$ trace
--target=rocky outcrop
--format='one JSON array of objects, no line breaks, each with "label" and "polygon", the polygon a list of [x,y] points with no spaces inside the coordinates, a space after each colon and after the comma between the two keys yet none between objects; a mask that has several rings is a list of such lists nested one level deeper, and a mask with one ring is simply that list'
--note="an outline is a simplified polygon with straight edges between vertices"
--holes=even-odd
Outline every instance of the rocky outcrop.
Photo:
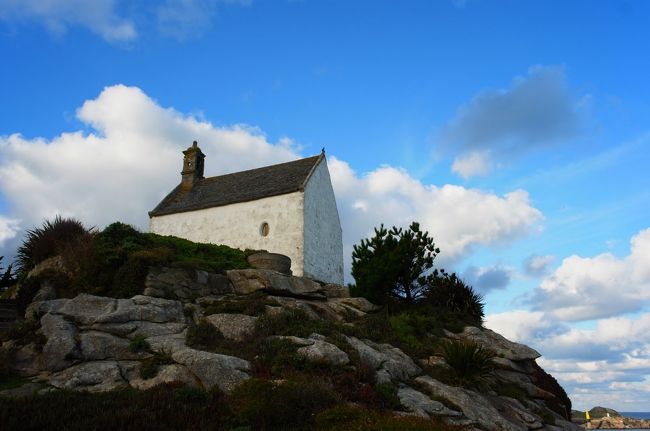
[{"label": "rocky outcrop", "polygon": [[145,286],[144,295],[156,297],[186,300],[190,300],[209,295],[220,295],[228,293],[232,293],[233,290],[227,277],[223,275],[200,270],[194,270],[179,268],[155,267],[151,268],[145,280]]},{"label": "rocky outcrop", "polygon": [[237,341],[242,341],[254,332],[257,317],[240,314],[233,314],[221,313],[207,316],[206,320],[216,327],[223,336],[229,339]]},{"label": "rocky outcrop", "polygon": [[412,377],[421,373],[421,369],[414,362],[409,356],[399,349],[389,344],[381,344],[373,342],[369,340],[361,340],[354,337],[347,337],[346,340],[350,345],[358,354],[360,359],[376,370],[376,383],[388,383],[392,381],[407,381]]},{"label": "rocky outcrop", "polygon": [[590,424],[583,426],[587,429],[650,429],[650,420],[628,418],[622,417],[604,417],[599,419],[592,419]]},{"label": "rocky outcrop", "polygon": [[[327,320],[346,326],[379,308],[363,298],[351,298],[346,287],[334,285],[324,285],[304,277],[293,277],[265,269],[231,270],[225,275],[174,268],[151,268],[144,293],[125,300],[82,294],[70,299],[48,299],[31,302],[24,316],[43,340],[31,339],[22,343],[13,340],[3,343],[2,348],[10,352],[14,367],[24,375],[36,376],[47,385],[25,387],[23,392],[62,389],[96,392],[128,387],[147,389],[162,383],[179,382],[186,385],[207,388],[217,387],[227,392],[254,374],[251,362],[237,356],[266,321],[260,314],[274,315],[287,310],[301,310],[308,318]],[[533,349],[510,341],[485,328],[467,327],[460,333],[445,333],[449,340],[471,340],[496,352],[495,369],[480,388],[454,386],[443,376],[453,372],[441,356],[414,359],[395,346],[359,337],[328,332],[329,338],[315,333],[306,338],[289,335],[271,337],[293,343],[296,354],[310,361],[351,373],[364,373],[377,384],[386,384],[394,388],[403,410],[395,414],[437,418],[449,424],[484,430],[574,430],[578,428],[563,418],[564,400],[555,388],[560,387],[534,361],[541,355]],[[213,325],[226,340],[220,338],[225,354],[199,350],[187,344],[187,334],[203,319]],[[145,364],[158,363],[156,376],[144,378],[141,372]],[[41,298],[51,298],[51,294],[45,291]]]},{"label": "rocky outcrop", "polygon": [[276,295],[310,299],[325,299],[326,297],[324,290],[320,284],[306,277],[294,277],[285,275],[275,271],[259,269],[246,269],[242,270],[233,270],[227,271],[227,275],[233,287],[235,293],[245,295],[260,291],[264,291]]},{"label": "rocky outcrop", "polygon": [[311,334],[309,338],[303,338],[292,336],[288,336],[274,337],[278,339],[283,339],[297,345],[302,346],[296,350],[296,353],[304,357],[310,361],[318,363],[324,363],[334,365],[345,365],[350,362],[347,354],[335,345],[326,341],[324,336],[317,334]]}]

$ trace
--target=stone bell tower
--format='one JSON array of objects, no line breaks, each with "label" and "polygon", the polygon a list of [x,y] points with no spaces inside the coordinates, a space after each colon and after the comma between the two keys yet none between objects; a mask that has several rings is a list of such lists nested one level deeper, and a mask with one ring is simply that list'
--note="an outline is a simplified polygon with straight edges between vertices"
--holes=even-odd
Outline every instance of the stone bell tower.
[{"label": "stone bell tower", "polygon": [[204,160],[205,156],[199,147],[197,141],[194,141],[191,147],[184,151],[183,150],[184,157],[183,164],[181,189],[185,190],[191,190],[198,181],[204,178]]}]

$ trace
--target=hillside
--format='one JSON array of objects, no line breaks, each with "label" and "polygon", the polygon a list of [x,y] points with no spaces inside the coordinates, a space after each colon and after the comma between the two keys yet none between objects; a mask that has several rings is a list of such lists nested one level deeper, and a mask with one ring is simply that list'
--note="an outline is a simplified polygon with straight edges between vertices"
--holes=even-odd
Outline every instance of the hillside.
[{"label": "hillside", "polygon": [[[327,285],[265,269],[251,268],[243,251],[143,233],[118,223],[99,233],[88,234],[47,251],[23,274],[15,296],[23,319],[5,335],[1,350],[3,386],[0,419],[4,429],[349,429],[423,429],[544,430],[577,429],[569,422],[570,402],[557,382],[534,362],[541,355],[527,346],[510,342],[455,310],[429,306],[379,307],[360,297],[351,297],[347,286]],[[25,260],[33,253],[23,249]]]}]

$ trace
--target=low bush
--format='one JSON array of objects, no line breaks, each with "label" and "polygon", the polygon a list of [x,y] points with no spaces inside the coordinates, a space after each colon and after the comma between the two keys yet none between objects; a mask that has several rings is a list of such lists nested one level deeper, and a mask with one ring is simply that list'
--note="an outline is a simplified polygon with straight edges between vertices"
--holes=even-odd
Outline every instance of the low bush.
[{"label": "low bush", "polygon": [[149,349],[149,343],[147,342],[145,337],[141,335],[138,335],[131,340],[129,344],[128,349],[131,353],[135,353],[145,351]]},{"label": "low bush", "polygon": [[337,402],[336,394],[316,380],[287,381],[277,384],[266,380],[252,379],[242,383],[235,388],[231,394],[230,401],[239,425],[247,425],[254,429],[312,429],[315,414],[322,410],[333,405]]},{"label": "low bush", "polygon": [[[164,352],[156,352],[150,357],[146,358],[142,360],[138,368],[139,375],[141,378],[146,380],[155,377],[158,373],[160,365],[167,365],[175,363],[171,357],[170,353]],[[147,346],[148,349],[148,343]]]},{"label": "low bush", "polygon": [[473,341],[462,341],[454,340],[443,343],[442,355],[449,366],[453,369],[457,376],[462,382],[471,384],[480,381],[481,378],[490,374],[494,369],[494,365],[493,358],[497,355],[492,351],[487,349]]},{"label": "low bush", "polygon": [[48,258],[60,253],[66,245],[81,236],[89,234],[90,231],[78,220],[71,218],[63,218],[58,215],[51,221],[46,219],[41,227],[36,227],[30,230],[27,230],[22,244],[17,251],[17,262],[19,272],[25,274],[36,265]]},{"label": "low bush", "polygon": [[315,419],[315,429],[319,431],[373,431],[377,430],[386,431],[400,431],[404,430],[415,431],[442,431],[457,430],[462,428],[450,426],[438,421],[416,417],[398,417],[388,413],[384,413],[373,411],[369,411],[358,407],[346,405],[337,405],[318,414]]},{"label": "low bush", "polygon": [[186,340],[186,344],[190,347],[200,350],[209,351],[214,351],[218,346],[224,342],[225,338],[214,325],[203,319],[196,323],[191,323],[187,329]]},{"label": "low bush", "polygon": [[3,399],[0,403],[0,423],[3,431],[27,431],[50,430],[83,431],[87,430],[102,431],[127,431],[228,430],[232,429],[232,415],[223,395],[216,392],[206,392],[202,401],[197,401],[195,396],[187,396],[185,387],[175,384],[157,386],[147,391],[138,391],[129,389],[100,393],[93,393],[62,391],[54,391],[28,397]]},{"label": "low bush", "polygon": [[423,302],[427,304],[461,314],[470,319],[470,323],[476,326],[481,326],[484,318],[484,306],[483,297],[477,293],[454,273],[450,274],[443,271],[435,271],[432,275],[428,277],[429,286],[424,297]]}]

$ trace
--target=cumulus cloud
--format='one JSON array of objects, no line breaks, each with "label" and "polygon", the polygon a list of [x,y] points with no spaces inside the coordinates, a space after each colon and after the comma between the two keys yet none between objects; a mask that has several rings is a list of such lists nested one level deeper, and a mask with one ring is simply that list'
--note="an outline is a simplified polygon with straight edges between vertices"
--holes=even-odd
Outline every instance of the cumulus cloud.
[{"label": "cumulus cloud", "polygon": [[[0,192],[7,202],[8,214],[0,214],[6,222],[0,225],[5,239],[18,233],[18,222],[25,229],[57,214],[78,217],[86,223],[100,227],[117,220],[133,224],[143,229],[147,229],[147,212],[180,181],[181,151],[197,139],[206,155],[206,175],[211,176],[300,158],[298,147],[288,137],[271,144],[260,129],[245,125],[218,127],[206,121],[160,106],[138,88],[116,85],[103,90],[97,98],[85,102],[76,115],[91,131],[63,133],[50,140],[43,138],[29,139],[17,134],[0,138]],[[453,185],[436,186],[423,184],[401,169],[383,166],[363,175],[356,174],[346,162],[330,156],[330,171],[344,230],[345,255],[348,260],[354,243],[372,233],[372,228],[382,223],[389,225],[407,225],[415,219],[434,236],[446,259],[460,258],[479,245],[489,245],[519,238],[534,228],[542,218],[541,212],[531,206],[525,190],[516,190],[503,196]]]},{"label": "cumulus cloud", "polygon": [[359,175],[344,161],[331,156],[329,166],[343,224],[346,256],[350,255],[352,245],[364,237],[371,236],[373,227],[383,223],[387,225],[407,226],[412,221],[419,221],[423,229],[429,231],[442,252],[438,260],[450,262],[467,254],[477,245],[489,245],[518,238],[526,234],[543,219],[541,212],[530,205],[527,191],[517,190],[501,196],[479,190],[449,184],[441,186],[427,185],[412,177],[405,170],[389,166],[383,166],[363,175]]},{"label": "cumulus cloud", "polygon": [[108,41],[124,41],[131,40],[137,37],[137,32],[133,21],[118,14],[116,0],[96,0],[92,1],[82,0],[0,0],[0,19],[7,21],[16,21],[33,20],[43,25],[50,31],[58,35],[62,35],[72,26],[79,26],[84,27],[97,34]]},{"label": "cumulus cloud", "polygon": [[650,394],[647,390],[647,377],[650,373],[650,313],[643,313],[633,318],[617,317],[597,320],[593,329],[585,329],[573,328],[563,322],[555,320],[548,312],[518,310],[494,314],[486,316],[486,326],[502,334],[511,340],[530,345],[542,353],[543,357],[538,361],[543,368],[557,378],[569,393],[574,405],[584,409],[597,405],[626,406],[628,411],[637,411],[650,403]]},{"label": "cumulus cloud", "polygon": [[632,237],[629,256],[619,258],[609,253],[605,253],[592,257],[571,256],[563,260],[560,266],[551,274],[544,279],[530,301],[532,307],[536,310],[544,311],[556,319],[564,321],[579,321],[607,317],[640,310],[650,302],[650,240],[650,227]]},{"label": "cumulus cloud", "polygon": [[10,239],[14,238],[19,230],[19,220],[11,219],[0,215],[0,245],[6,241]]},{"label": "cumulus cloud", "polygon": [[546,255],[542,256],[538,255],[530,255],[525,261],[523,265],[525,274],[532,277],[537,277],[542,276],[547,274],[549,270],[555,259],[553,255]]},{"label": "cumulus cloud", "polygon": [[8,203],[12,215],[3,215],[3,220],[12,219],[11,224],[0,224],[1,231],[16,235],[17,220],[21,220],[21,227],[29,227],[57,214],[77,217],[89,224],[101,226],[116,220],[134,224],[141,228],[146,228],[148,211],[180,181],[181,151],[190,145],[193,139],[198,140],[207,155],[206,175],[212,175],[296,159],[298,155],[291,140],[285,138],[271,144],[259,129],[244,125],[218,127],[168,108],[163,108],[137,88],[118,85],[106,88],[96,99],[86,101],[77,112],[77,118],[95,130],[87,135],[81,132],[64,133],[50,140],[42,138],[27,139],[18,134],[0,138],[0,192]]},{"label": "cumulus cloud", "polygon": [[466,178],[477,175],[485,175],[492,170],[494,161],[511,158],[534,148],[552,145],[575,137],[579,131],[581,120],[577,107],[578,103],[570,93],[562,69],[557,67],[532,67],[527,76],[515,78],[510,88],[503,90],[486,90],[474,97],[471,101],[460,108],[455,116],[442,128],[438,137],[441,148],[445,152],[457,155],[452,168],[454,172]]},{"label": "cumulus cloud", "polygon": [[487,152],[472,152],[456,157],[452,165],[452,171],[466,180],[474,176],[481,176],[486,175],[492,171],[492,162],[490,157],[490,153],[486,151]]},{"label": "cumulus cloud", "polygon": [[511,269],[499,266],[489,267],[481,267],[471,266],[462,273],[463,280],[481,293],[486,294],[493,290],[505,289],[508,285],[510,283],[512,270]]}]

